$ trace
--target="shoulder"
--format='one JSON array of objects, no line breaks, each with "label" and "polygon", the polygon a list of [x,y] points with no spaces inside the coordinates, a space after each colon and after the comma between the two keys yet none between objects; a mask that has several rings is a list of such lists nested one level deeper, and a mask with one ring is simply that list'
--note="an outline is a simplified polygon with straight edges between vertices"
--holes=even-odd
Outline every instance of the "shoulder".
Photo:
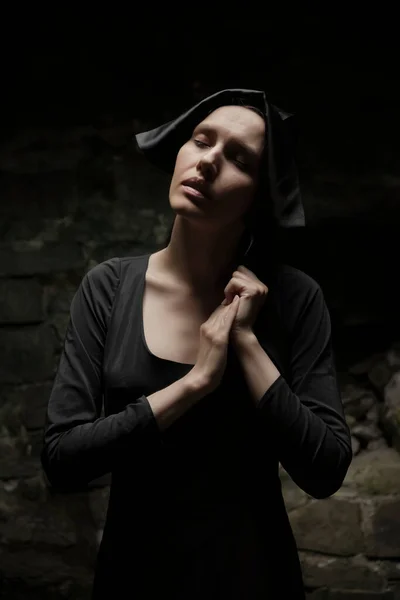
[{"label": "shoulder", "polygon": [[83,276],[71,302],[71,311],[75,319],[82,314],[96,313],[103,319],[107,317],[120,281],[120,268],[119,259],[115,257],[102,262],[90,267]]},{"label": "shoulder", "polygon": [[113,257],[99,263],[89,268],[84,275],[76,291],[72,301],[71,308],[74,316],[81,314],[95,314],[99,323],[107,323],[110,317],[120,286],[122,280],[127,281],[133,281],[136,275],[143,272],[146,263],[147,255],[140,256],[118,257]]},{"label": "shoulder", "polygon": [[119,288],[124,286],[128,288],[135,286],[138,280],[145,272],[149,254],[135,256],[116,256],[101,262],[90,268],[83,277],[80,288],[89,290],[93,297],[99,298],[100,297],[112,300],[115,296]]},{"label": "shoulder", "polygon": [[311,298],[316,295],[322,293],[320,285],[313,277],[301,270],[292,266],[286,264],[282,264],[277,268],[275,284],[280,293],[292,296],[298,296],[304,298]]},{"label": "shoulder", "polygon": [[278,311],[282,316],[288,328],[292,329],[300,319],[301,321],[305,318],[313,320],[319,320],[322,316],[326,316],[327,310],[323,293],[319,284],[313,277],[301,270],[286,264],[282,264],[278,268],[275,275],[273,287],[271,294]]},{"label": "shoulder", "polygon": [[148,259],[148,255],[113,257],[97,264],[89,269],[84,277],[94,284],[100,287],[103,285],[113,286],[117,286],[122,278],[130,274],[131,275],[142,273],[145,268],[146,263]]},{"label": "shoulder", "polygon": [[82,280],[82,284],[91,287],[93,291],[104,292],[113,290],[117,287],[120,280],[121,266],[121,259],[118,257],[113,257],[97,264],[89,268]]}]

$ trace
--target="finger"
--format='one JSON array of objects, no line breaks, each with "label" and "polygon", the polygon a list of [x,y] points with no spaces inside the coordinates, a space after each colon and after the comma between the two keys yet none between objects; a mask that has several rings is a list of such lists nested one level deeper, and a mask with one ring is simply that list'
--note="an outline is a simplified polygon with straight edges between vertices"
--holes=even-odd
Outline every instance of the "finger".
[{"label": "finger", "polygon": [[239,304],[240,299],[238,295],[235,295],[234,299],[232,300],[231,304],[226,307],[226,310],[222,317],[221,321],[225,328],[230,329],[233,322],[236,316],[238,310]]},{"label": "finger", "polygon": [[231,310],[230,309],[230,314],[236,314],[237,311],[239,306],[240,300],[240,296],[237,294],[236,294],[233,299],[231,304],[229,306]]},{"label": "finger", "polygon": [[236,273],[238,277],[240,275],[247,280],[249,280],[249,279],[253,282],[261,284],[263,283],[253,272],[242,265],[240,265],[235,272]]},{"label": "finger", "polygon": [[236,278],[244,280],[248,280],[249,279],[248,275],[241,271],[237,270],[232,273],[232,277],[236,277]]},{"label": "finger", "polygon": [[226,308],[227,307],[221,304],[217,306],[217,307],[209,317],[207,321],[207,322],[210,326],[216,323],[216,322]]},{"label": "finger", "polygon": [[232,278],[227,285],[224,290],[225,297],[226,299],[226,303],[229,304],[231,303],[233,299],[235,294],[240,294],[244,289],[244,282],[235,277],[232,277]]},{"label": "finger", "polygon": [[243,265],[239,265],[237,268],[237,271],[249,276],[254,279],[254,278],[257,279],[257,277],[253,272]]}]

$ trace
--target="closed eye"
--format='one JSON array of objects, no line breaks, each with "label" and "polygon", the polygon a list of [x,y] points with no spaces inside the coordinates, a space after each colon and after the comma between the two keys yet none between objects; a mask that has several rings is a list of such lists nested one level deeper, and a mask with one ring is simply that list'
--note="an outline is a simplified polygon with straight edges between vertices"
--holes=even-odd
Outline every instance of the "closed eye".
[{"label": "closed eye", "polygon": [[242,170],[248,170],[250,166],[245,160],[242,160],[233,154],[231,157],[229,157],[236,166]]},{"label": "closed eye", "polygon": [[[231,157],[231,159],[241,170],[246,171],[250,168],[250,166],[247,162],[234,158],[234,153]],[[200,148],[209,148],[211,144],[208,144],[198,139],[194,138],[193,141],[196,146]]]},{"label": "closed eye", "polygon": [[195,145],[201,148],[205,147],[209,147],[209,145],[204,142],[200,141],[202,140],[194,139],[194,141]]},{"label": "closed eye", "polygon": [[241,168],[246,169],[248,167],[247,163],[244,162],[237,159],[234,162]]}]

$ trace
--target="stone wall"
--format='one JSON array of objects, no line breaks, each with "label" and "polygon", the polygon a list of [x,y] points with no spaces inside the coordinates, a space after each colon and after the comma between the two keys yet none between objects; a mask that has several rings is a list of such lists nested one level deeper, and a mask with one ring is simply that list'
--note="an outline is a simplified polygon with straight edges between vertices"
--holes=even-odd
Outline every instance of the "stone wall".
[{"label": "stone wall", "polygon": [[395,344],[386,353],[372,356],[366,361],[353,365],[347,373],[340,373],[341,389],[348,423],[352,433],[354,458],[341,489],[329,499],[315,500],[307,496],[294,484],[283,470],[281,476],[286,504],[300,554],[305,585],[310,589],[310,598],[398,598],[400,593],[400,419],[400,344]]},{"label": "stone wall", "polygon": [[[167,202],[168,179],[150,169],[129,145],[130,131],[139,124],[126,123],[112,127],[24,130],[8,139],[0,148],[0,590],[4,600],[69,598],[77,600],[88,599],[95,556],[101,536],[108,496],[108,479],[95,481],[88,492],[61,496],[48,488],[39,461],[45,411],[63,343],[71,299],[85,271],[109,257],[152,252],[162,245],[172,219]],[[330,499],[315,501],[306,495],[281,471],[284,494],[302,560],[305,582],[311,598],[349,599],[398,598],[400,578],[400,532],[399,379],[400,361],[393,320],[396,304],[392,301],[387,311],[362,291],[368,288],[368,272],[347,267],[347,279],[338,267],[334,230],[329,242],[330,265],[313,269],[320,274],[329,307],[349,334],[337,337],[343,399],[353,435],[354,460],[342,489]],[[323,179],[308,180],[305,189],[305,202],[315,236],[327,235],[318,232],[320,217],[342,215],[346,223],[359,213],[362,197],[365,214],[373,214],[380,197],[385,196],[388,208],[399,183],[379,173],[369,185],[369,194],[363,194],[362,178],[345,181],[338,173],[333,187],[331,171]],[[354,352],[346,352],[360,326],[367,332],[370,323],[392,334],[381,340],[372,353],[365,344],[356,344]],[[342,196],[345,189],[358,189],[358,194]],[[315,253],[315,246],[309,244],[309,254]],[[341,266],[346,262],[342,245]]]}]

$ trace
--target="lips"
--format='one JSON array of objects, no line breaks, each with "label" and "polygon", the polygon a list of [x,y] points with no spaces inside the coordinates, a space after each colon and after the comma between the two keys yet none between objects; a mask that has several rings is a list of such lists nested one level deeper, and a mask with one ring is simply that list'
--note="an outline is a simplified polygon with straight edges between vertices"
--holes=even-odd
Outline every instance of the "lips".
[{"label": "lips", "polygon": [[187,188],[190,188],[186,191],[193,194],[193,196],[200,198],[204,197],[209,199],[210,195],[208,190],[207,185],[204,180],[196,178],[191,178],[182,182],[182,185]]}]

